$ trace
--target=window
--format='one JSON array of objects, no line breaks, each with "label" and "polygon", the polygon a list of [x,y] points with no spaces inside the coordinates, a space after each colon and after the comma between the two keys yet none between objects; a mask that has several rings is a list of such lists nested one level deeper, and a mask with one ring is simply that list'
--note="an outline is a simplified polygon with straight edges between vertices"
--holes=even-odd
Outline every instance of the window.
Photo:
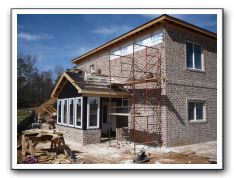
[{"label": "window", "polygon": [[75,127],[80,128],[82,127],[82,98],[76,98],[75,103],[76,116],[75,121]]},{"label": "window", "polygon": [[62,111],[61,113],[62,109],[61,107],[62,103],[61,105],[62,101],[60,100],[58,100],[57,105],[57,123],[60,124],[61,124],[61,119]]},{"label": "window", "polygon": [[90,66],[90,73],[95,73],[94,64],[93,64],[91,65]]},{"label": "window", "polygon": [[69,100],[65,99],[63,101],[63,105],[62,112],[63,110],[62,117],[62,121],[63,125],[67,125],[68,111],[68,101]]},{"label": "window", "polygon": [[186,54],[187,68],[196,69],[202,70],[203,69],[202,64],[203,66],[202,61],[202,49],[201,45],[195,43],[187,42],[186,43]]},{"label": "window", "polygon": [[75,108],[74,110],[75,104],[74,103],[75,99],[74,98],[70,98],[69,101],[69,114],[68,125],[70,126],[74,126],[75,114]]},{"label": "window", "polygon": [[72,127],[82,128],[82,110],[83,112],[82,106],[83,102],[82,97],[76,97],[78,98],[60,99],[58,100],[57,105],[57,123],[60,124],[66,125]]},{"label": "window", "polygon": [[99,128],[99,114],[100,102],[99,98],[95,98],[91,97],[89,99],[88,97],[87,110],[87,120],[88,118],[87,126],[88,130],[90,128]]},{"label": "window", "polygon": [[204,102],[200,101],[189,101],[188,104],[188,120],[191,121],[203,121],[205,120],[204,109],[205,107]]}]

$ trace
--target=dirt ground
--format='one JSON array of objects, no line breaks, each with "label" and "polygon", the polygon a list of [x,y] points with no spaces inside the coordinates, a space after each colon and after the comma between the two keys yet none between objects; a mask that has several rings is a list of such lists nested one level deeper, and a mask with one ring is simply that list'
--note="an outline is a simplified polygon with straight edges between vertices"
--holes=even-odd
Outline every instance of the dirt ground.
[{"label": "dirt ground", "polygon": [[[107,141],[100,144],[82,145],[78,143],[69,140],[65,140],[67,146],[72,154],[62,154],[55,157],[54,153],[49,153],[51,160],[43,162],[43,156],[38,157],[42,160],[38,163],[61,164],[71,164],[69,163],[78,164],[131,164],[136,163],[132,160],[134,160],[134,155],[133,144],[124,142],[118,145],[114,139],[110,143]],[[136,145],[136,153],[140,152],[143,147],[146,154],[150,161],[144,163],[146,164],[216,164],[217,161],[216,156],[216,141],[211,141],[213,142],[209,142],[191,145],[167,148],[159,148],[151,147],[143,145]],[[46,143],[39,143],[37,146],[38,149],[45,149],[50,148],[50,143],[48,142]]]},{"label": "dirt ground", "polygon": [[[146,154],[150,159],[148,164],[167,164],[171,163],[176,164],[182,164],[186,163],[191,164],[205,164],[216,163],[216,141],[186,146],[175,147],[169,148],[160,148],[150,147],[143,145],[136,145],[136,153],[139,153],[143,147],[146,153]],[[133,144],[121,143],[123,144],[117,144],[116,141],[111,141],[110,146],[108,142],[98,144],[86,145],[84,146],[68,140],[66,142],[70,149],[76,152],[76,159],[75,163],[82,164],[93,164],[97,163],[108,164],[130,164],[134,163],[133,161],[134,157]]]}]

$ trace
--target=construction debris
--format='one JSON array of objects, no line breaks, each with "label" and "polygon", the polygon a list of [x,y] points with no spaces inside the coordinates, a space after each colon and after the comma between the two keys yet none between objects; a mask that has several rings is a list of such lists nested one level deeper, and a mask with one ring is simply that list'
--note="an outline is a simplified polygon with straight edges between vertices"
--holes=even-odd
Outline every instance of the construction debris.
[{"label": "construction debris", "polygon": [[49,116],[49,118],[55,115],[56,111],[55,104],[57,100],[56,98],[50,98],[49,100],[43,103],[43,104],[33,110],[38,114],[38,120],[43,122],[46,117],[44,116]]},{"label": "construction debris", "polygon": [[142,149],[135,157],[133,161],[137,163],[142,163],[149,162],[150,159],[149,159],[145,153],[145,149],[143,147]]},{"label": "construction debris", "polygon": [[[30,130],[27,130],[22,133],[21,144],[17,147],[20,152],[18,156],[18,161],[19,163],[28,164],[35,164],[37,163],[42,164],[40,163],[47,164],[70,164],[76,161],[77,160],[77,156],[76,156],[74,151],[73,151],[66,145],[65,144],[64,138],[62,133],[58,132],[55,130],[47,130],[34,129]],[[43,142],[43,145],[48,145],[48,147],[44,146],[42,147],[44,148],[36,148],[38,147],[36,146]]]}]

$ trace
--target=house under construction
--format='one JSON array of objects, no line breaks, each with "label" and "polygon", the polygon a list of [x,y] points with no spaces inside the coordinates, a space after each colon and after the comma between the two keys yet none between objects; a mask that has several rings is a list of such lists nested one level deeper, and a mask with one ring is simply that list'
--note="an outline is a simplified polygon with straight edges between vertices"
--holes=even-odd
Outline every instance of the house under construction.
[{"label": "house under construction", "polygon": [[77,66],[63,73],[50,97],[57,98],[57,129],[64,132],[65,138],[73,140],[83,144],[100,143],[101,137],[116,138],[118,142],[125,141],[129,141],[134,143],[134,148],[137,143],[155,146],[172,146],[190,144],[209,141],[216,140],[217,128],[217,89],[216,85],[217,81],[217,39],[216,34],[188,23],[167,15],[163,15],[159,17],[92,50],[71,61]]}]

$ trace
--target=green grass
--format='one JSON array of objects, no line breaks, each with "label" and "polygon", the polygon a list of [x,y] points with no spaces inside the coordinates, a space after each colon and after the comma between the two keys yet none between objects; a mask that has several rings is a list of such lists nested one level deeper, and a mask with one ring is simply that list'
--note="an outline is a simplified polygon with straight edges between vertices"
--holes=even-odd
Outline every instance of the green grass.
[{"label": "green grass", "polygon": [[28,115],[32,112],[32,108],[25,108],[23,109],[18,109],[17,112],[17,125],[28,116],[30,116]]}]

